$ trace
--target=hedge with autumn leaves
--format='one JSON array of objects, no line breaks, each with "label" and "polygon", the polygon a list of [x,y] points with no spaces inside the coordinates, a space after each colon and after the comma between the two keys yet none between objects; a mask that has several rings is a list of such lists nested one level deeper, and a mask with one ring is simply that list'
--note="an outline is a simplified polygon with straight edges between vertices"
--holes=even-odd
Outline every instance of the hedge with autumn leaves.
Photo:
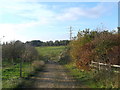
[{"label": "hedge with autumn leaves", "polygon": [[90,66],[91,61],[102,62],[102,63],[111,64],[115,64],[120,65],[120,56],[119,58],[120,52],[120,34],[116,33],[118,32],[101,31],[91,31],[88,29],[78,32],[77,37],[72,40],[69,45],[70,49],[70,55],[74,61],[75,61],[78,68],[89,70],[90,69],[89,65]]}]

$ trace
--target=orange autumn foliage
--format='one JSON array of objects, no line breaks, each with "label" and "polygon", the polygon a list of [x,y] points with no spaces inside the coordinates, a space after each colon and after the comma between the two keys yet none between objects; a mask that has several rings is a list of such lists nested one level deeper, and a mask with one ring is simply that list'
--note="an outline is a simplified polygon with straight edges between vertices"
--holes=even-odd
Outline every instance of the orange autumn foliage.
[{"label": "orange autumn foliage", "polygon": [[76,65],[79,69],[91,70],[90,69],[90,65],[91,61],[101,62],[103,63],[116,64],[120,64],[120,59],[119,54],[120,56],[120,49],[119,51],[120,45],[120,34],[114,34],[110,32],[106,31],[98,32],[95,31],[91,32],[87,31],[87,33],[81,35],[80,33],[79,33],[78,37],[74,40],[71,41],[70,46],[70,56],[71,56],[74,61],[75,59]]}]

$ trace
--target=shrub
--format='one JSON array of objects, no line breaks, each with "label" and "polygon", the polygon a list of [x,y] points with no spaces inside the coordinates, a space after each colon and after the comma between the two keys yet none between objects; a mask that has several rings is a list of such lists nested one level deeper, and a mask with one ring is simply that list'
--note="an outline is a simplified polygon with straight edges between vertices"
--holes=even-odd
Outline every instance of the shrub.
[{"label": "shrub", "polygon": [[69,49],[67,48],[60,54],[59,59],[59,61],[57,61],[61,64],[66,64],[70,62],[71,60],[69,53]]},{"label": "shrub", "polygon": [[94,38],[94,34],[95,35],[98,33],[94,31],[95,32],[91,32],[87,29],[86,31],[80,32],[78,33],[77,38],[77,39],[72,41],[70,44],[70,55],[72,58],[72,59],[76,61],[76,64],[78,68],[89,70],[89,64],[91,60],[92,49],[94,48],[91,42]]},{"label": "shrub", "polygon": [[111,48],[108,50],[107,49],[106,55],[108,59],[110,64],[116,64],[120,65],[120,44],[119,46],[115,46]]},{"label": "shrub", "polygon": [[41,69],[42,65],[43,67],[45,63],[43,62],[45,61],[33,61],[32,66],[35,70],[37,70]]},{"label": "shrub", "polygon": [[90,31],[87,30],[85,31],[83,31],[79,32],[76,39],[71,41],[70,44],[70,55],[75,62],[76,60],[76,64],[78,68],[89,70],[90,69],[89,64],[90,66],[91,61],[101,62],[111,64],[120,64],[119,58],[120,59],[119,55],[120,49],[119,51],[120,45],[120,35],[118,34],[113,34],[112,32],[104,31],[99,32],[95,31],[88,32]]},{"label": "shrub", "polygon": [[108,34],[105,33],[104,35],[103,32],[100,36],[95,38],[91,43],[93,43],[94,48],[95,47],[92,51],[93,55],[92,54],[93,60],[94,61],[95,60],[96,61],[111,64],[120,64],[119,61],[120,57],[119,56],[120,49],[119,51],[120,43],[120,38],[119,40],[120,36],[120,35],[116,34],[106,33]]}]

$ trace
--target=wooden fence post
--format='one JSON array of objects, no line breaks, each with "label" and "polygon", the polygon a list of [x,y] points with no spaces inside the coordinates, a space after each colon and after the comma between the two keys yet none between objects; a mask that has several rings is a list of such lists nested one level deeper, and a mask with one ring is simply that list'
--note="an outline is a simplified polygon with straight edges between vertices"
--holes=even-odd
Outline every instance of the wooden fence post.
[{"label": "wooden fence post", "polygon": [[22,77],[22,61],[20,57],[20,77]]}]

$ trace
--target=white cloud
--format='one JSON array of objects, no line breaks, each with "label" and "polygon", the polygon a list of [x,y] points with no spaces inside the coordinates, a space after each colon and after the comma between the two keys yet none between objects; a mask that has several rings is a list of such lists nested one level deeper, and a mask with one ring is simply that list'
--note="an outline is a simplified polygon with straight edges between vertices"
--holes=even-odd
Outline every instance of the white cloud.
[{"label": "white cloud", "polygon": [[[88,8],[74,7],[63,9],[62,7],[61,10],[59,10],[63,12],[56,12],[50,9],[49,8],[48,6],[44,4],[36,3],[32,0],[30,1],[34,3],[25,3],[29,1],[27,0],[1,0],[0,7],[0,11],[3,13],[11,13],[13,15],[17,15],[19,19],[19,17],[24,17],[24,19],[22,21],[24,21],[17,24],[13,24],[9,23],[5,24],[0,24],[0,28],[1,28],[0,32],[0,36],[6,35],[5,40],[13,40],[15,36],[17,38],[21,38],[26,39],[23,36],[18,34],[17,32],[22,31],[20,32],[27,30],[32,27],[43,26],[43,25],[48,26],[54,26],[54,23],[59,23],[61,21],[66,21],[78,20],[82,17],[92,18],[96,18],[100,16],[105,12],[105,8],[104,5],[100,4],[92,8]],[[25,18],[33,19],[34,19],[29,22],[25,20]],[[58,6],[53,6],[53,8],[56,8]],[[38,0],[36,0],[37,3]]]},{"label": "white cloud", "polygon": [[69,8],[64,10],[62,14],[61,12],[61,14],[57,16],[57,20],[65,21],[68,20],[76,20],[81,18],[82,17],[94,18],[98,18],[99,17],[103,14],[105,13],[106,9],[102,4],[100,4],[92,8],[87,8],[75,7]]},{"label": "white cloud", "polygon": [[[6,1],[2,0],[0,4],[0,7],[1,13],[6,14],[4,13],[8,14],[11,13],[9,14],[15,15],[19,18],[24,18],[22,19],[21,19],[24,24],[26,22],[27,23],[25,19],[25,18],[27,19],[31,19],[32,23],[34,21],[39,24],[41,25],[46,24],[48,24],[49,22],[49,25],[55,16],[55,13],[53,11],[49,10],[48,6],[46,5],[45,5],[38,3],[28,3],[24,2],[24,0],[18,0],[19,1],[15,0],[10,0],[12,1],[4,0]],[[29,1],[27,0],[25,0],[25,1]]]},{"label": "white cloud", "polygon": [[69,8],[64,10],[64,12],[57,16],[56,19],[64,21],[69,20],[78,20],[76,19],[80,18],[80,16],[84,15],[83,9],[82,11],[81,8],[77,7],[72,7],[74,8]]},{"label": "white cloud", "polygon": [[[53,21],[61,21],[76,20],[80,19],[82,17],[96,18],[102,15],[106,10],[104,5],[103,4],[99,4],[96,6],[92,8],[88,8],[74,7],[63,9],[64,10],[60,9],[64,12],[61,12],[57,13],[51,10],[50,10],[48,6],[44,4],[45,5],[38,3],[27,3],[25,2],[30,1],[28,0],[2,0],[2,3],[0,4],[0,8],[4,10],[3,12],[5,13],[5,12],[9,13],[8,12],[18,16],[26,18],[33,19],[37,21],[43,23],[41,22],[45,23],[43,24],[50,23]],[[33,2],[34,2],[33,0],[29,0]],[[38,0],[37,0],[36,1],[40,1]],[[56,5],[55,7],[57,7]],[[24,19],[23,21],[25,21]],[[54,8],[54,5],[53,6]]]},{"label": "white cloud", "polygon": [[[106,9],[105,4],[98,4],[98,5],[92,8],[87,10],[86,14],[88,17],[97,18],[104,14],[105,14],[106,10],[107,12],[108,6]],[[107,6],[107,5],[106,4],[106,6]]]}]

